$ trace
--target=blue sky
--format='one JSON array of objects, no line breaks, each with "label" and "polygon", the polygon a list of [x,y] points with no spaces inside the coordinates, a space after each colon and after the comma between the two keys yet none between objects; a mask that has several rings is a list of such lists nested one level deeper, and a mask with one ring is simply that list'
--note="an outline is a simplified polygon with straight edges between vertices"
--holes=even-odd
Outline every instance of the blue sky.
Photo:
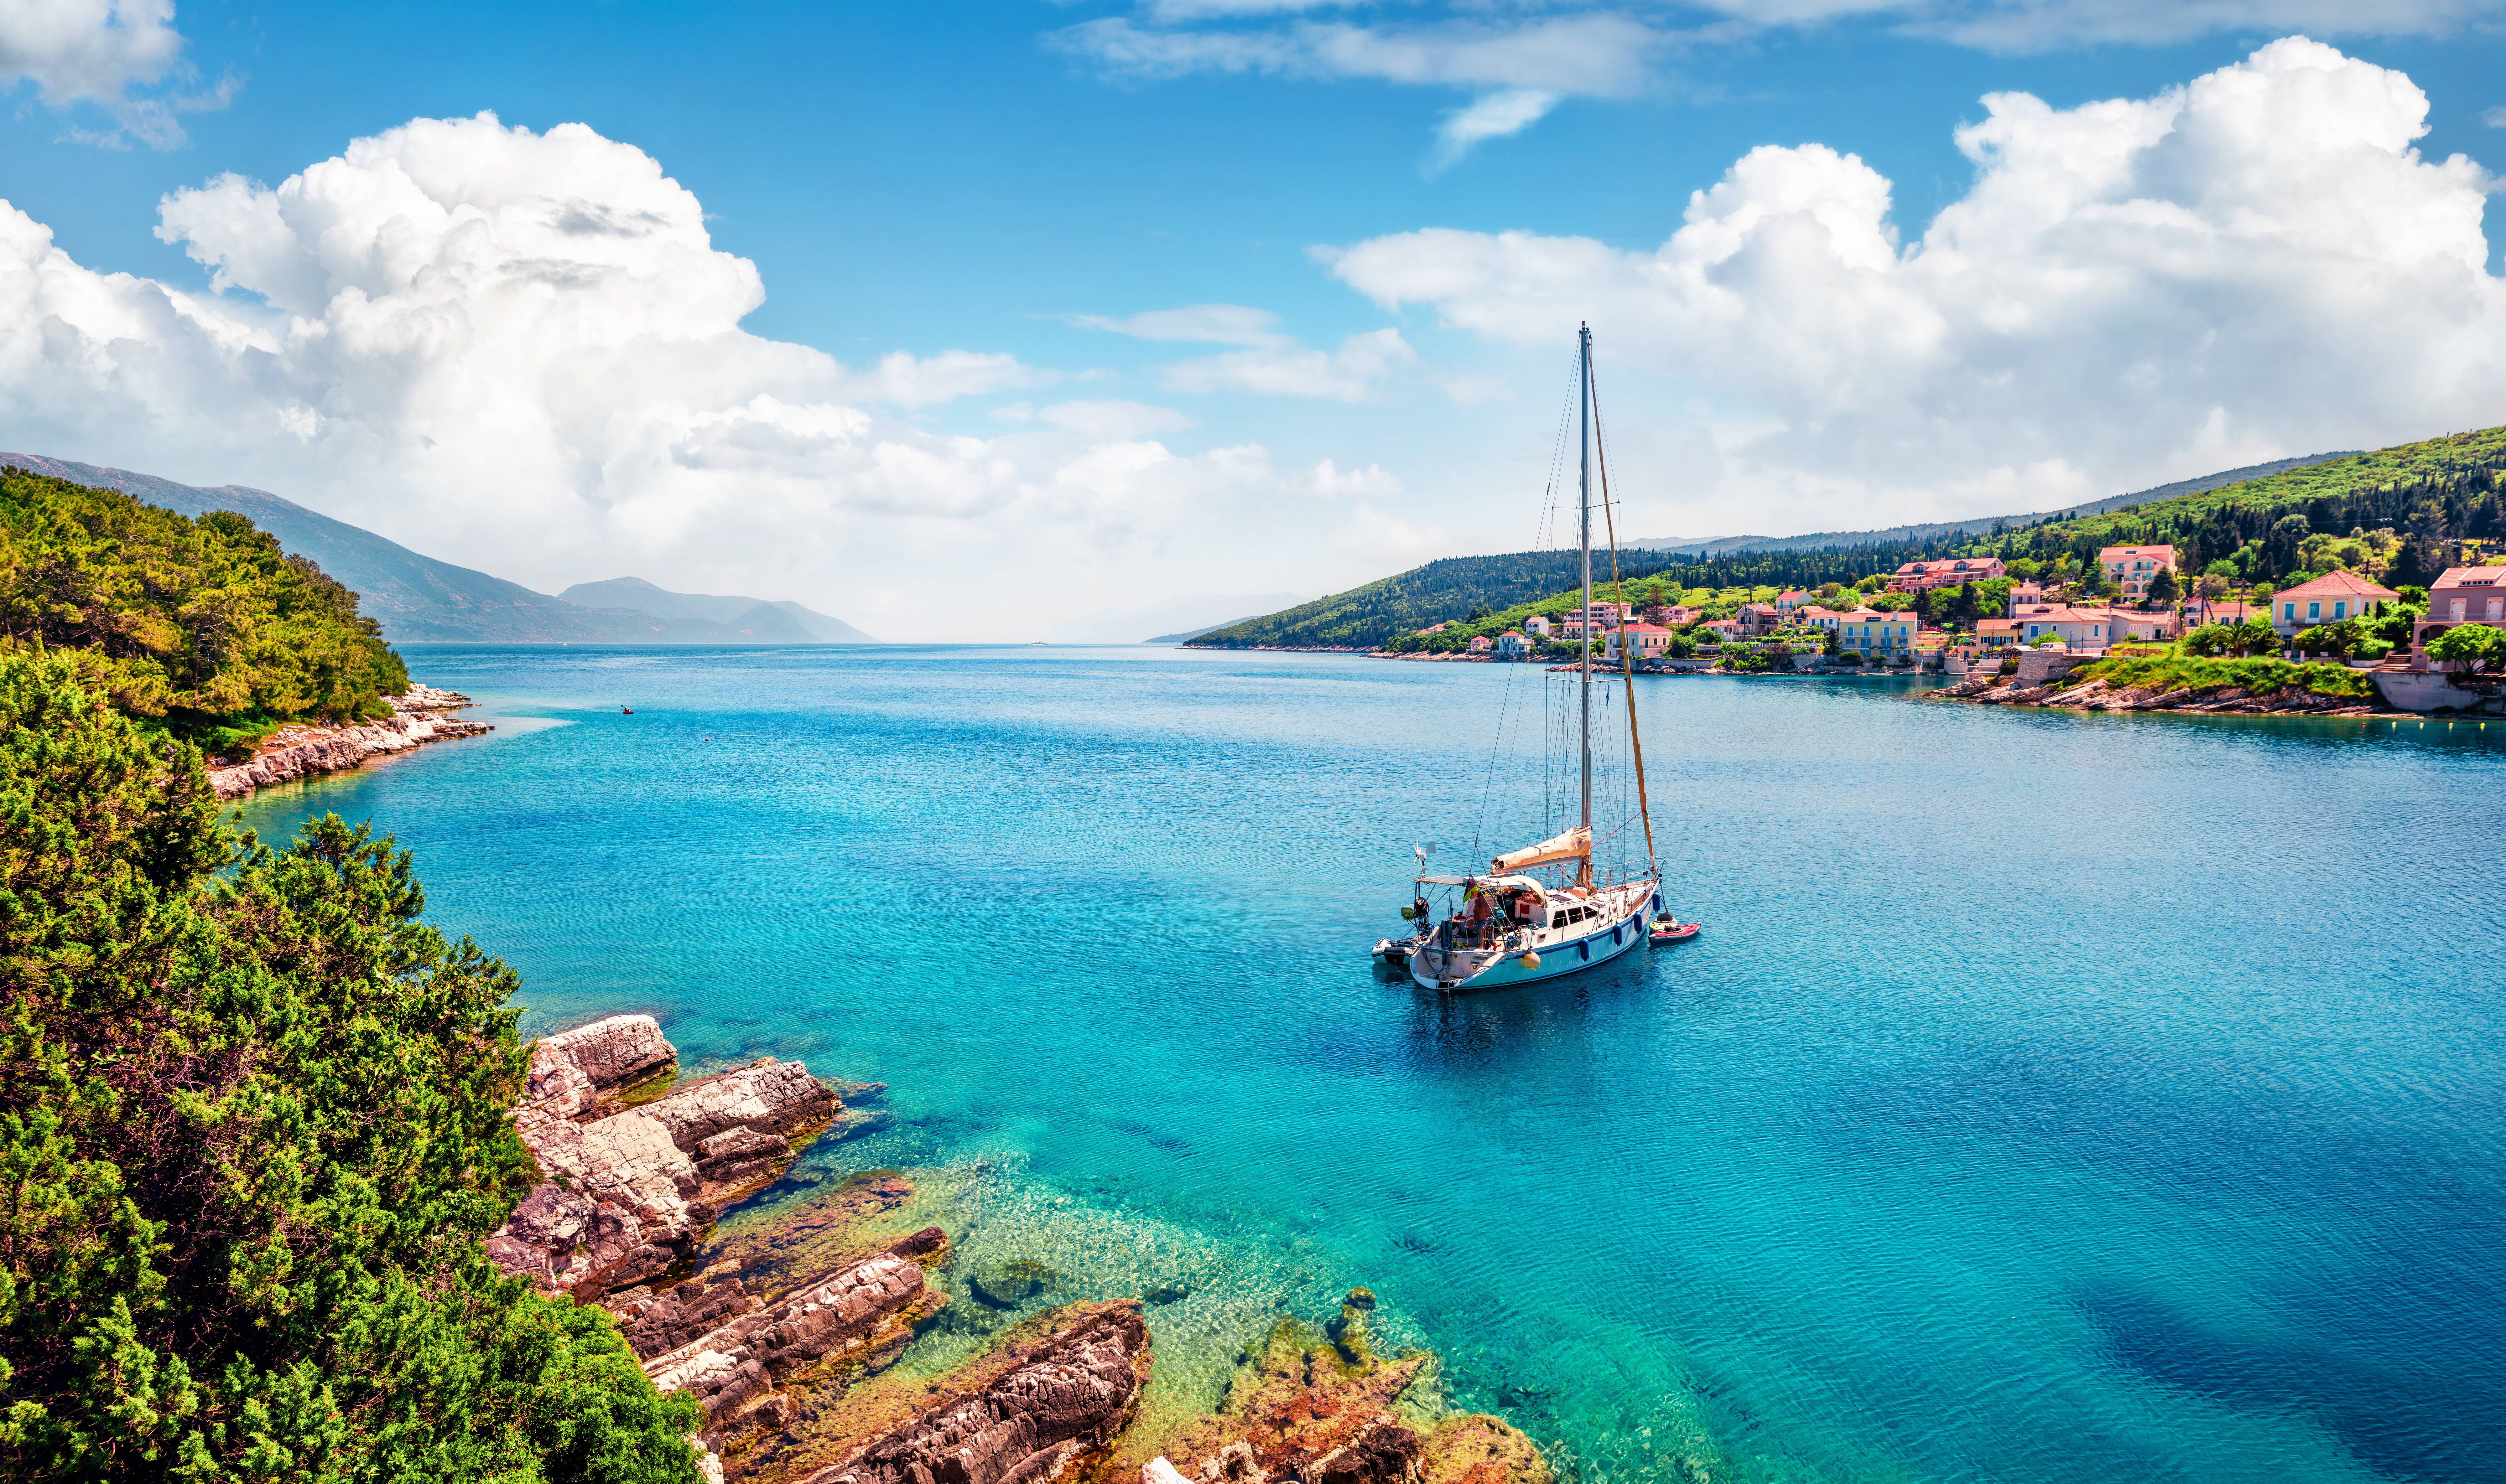
[{"label": "blue sky", "polygon": [[[2471,223],[2500,150],[2497,7],[2458,0],[2365,7],[2245,0],[2209,9],[2119,3],[1731,3],[1720,9],[1149,0],[1137,5],[293,7],[40,0],[55,30],[0,39],[0,70],[16,69],[0,194],[87,273],[122,274],[278,336],[268,283],[214,294],[200,257],[242,252],[247,189],[197,203],[194,233],[161,229],[161,203],[230,172],[268,189],[413,121],[494,114],[505,131],[576,124],[653,161],[698,204],[710,249],[753,264],[763,302],[721,299],[757,367],[740,376],[650,349],[631,358],[653,384],[588,433],[565,371],[616,349],[573,353],[556,330],[443,374],[474,381],[545,352],[518,395],[560,407],[460,462],[393,454],[447,440],[399,356],[386,397],[372,367],[281,351],[283,397],[249,352],[221,370],[183,353],[197,386],[125,367],[93,388],[97,415],[0,382],[11,445],[208,482],[254,481],[432,551],[551,588],[629,569],[669,585],[771,587],[879,629],[1009,638],[1092,611],[1206,594],[1331,590],[1433,555],[1528,546],[1575,318],[1595,321],[1639,534],[1819,529],[2057,504],[2245,459],[2492,422],[2497,256]],[[1983,97],[2030,93],[2052,116],[2015,121],[2004,163],[2094,124],[2147,155],[2092,218],[2026,167],[2002,172],[2024,210],[1991,202],[1952,131],[2000,118]],[[1755,149],[1844,155],[1783,155],[1731,194],[1741,246],[1656,262],[1691,205]],[[732,468],[687,441],[770,389],[778,436],[815,442]],[[2292,383],[2286,368],[2421,322],[2470,339]],[[104,345],[130,339],[93,300],[140,291],[100,283],[10,301],[20,334],[59,311]],[[1844,243],[1856,213],[1896,232],[1864,255],[1807,265],[1763,219],[1779,206]],[[895,353],[990,357],[939,395],[855,375]],[[2161,100],[2222,75],[2166,145],[2082,105]],[[932,573],[968,567],[1018,583],[1023,600],[941,611],[924,597]],[[2103,239],[2115,220],[2164,233],[2154,201],[2194,215],[2207,263]],[[498,191],[569,192],[555,161],[499,165]],[[842,364],[807,396],[771,345],[811,347]],[[1954,256],[1922,242],[1937,214],[1964,202],[1981,219]],[[2381,297],[2338,315],[2317,312],[2365,264]],[[2247,67],[2261,48],[2302,32],[2337,50]],[[1475,105],[1501,130],[1457,151],[1439,137]],[[2290,223],[2259,248],[2233,238],[2260,201]],[[2424,95],[2423,132],[2385,118],[2396,87]],[[2360,212],[2422,225],[2352,241]],[[102,40],[78,53],[57,32],[99,16]],[[2292,153],[2288,118],[2340,124]],[[2455,365],[2442,387],[2410,379],[2428,354]],[[823,408],[861,406],[868,421],[832,433]],[[154,42],[116,81],[114,46]],[[2080,411],[2111,380],[2111,416]],[[1928,258],[1921,280],[1881,260]]]}]

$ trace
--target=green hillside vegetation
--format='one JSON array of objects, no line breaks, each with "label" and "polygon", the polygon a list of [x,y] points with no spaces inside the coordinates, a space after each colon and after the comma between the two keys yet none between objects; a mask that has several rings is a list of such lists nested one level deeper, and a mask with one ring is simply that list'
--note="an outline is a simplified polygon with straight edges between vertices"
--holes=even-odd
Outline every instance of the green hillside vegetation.
[{"label": "green hillside vegetation", "polygon": [[215,749],[297,719],[347,720],[387,714],[378,697],[406,689],[408,673],[351,592],[233,512],[212,512],[195,519],[111,490],[91,488],[12,468],[0,470],[0,629],[11,646],[75,651],[79,665],[128,716]]},{"label": "green hillside vegetation", "polygon": [[[1744,550],[1711,558],[1668,560],[1649,549],[1619,552],[1622,585],[1595,584],[1595,597],[1649,605],[1684,601],[1717,618],[1788,588],[1851,587],[1873,602],[1894,601],[1880,590],[1885,576],[1907,561],[1980,555],[2000,555],[2016,576],[2066,582],[2093,575],[2102,547],[2173,544],[2188,580],[2217,591],[2282,588],[2346,566],[2388,585],[2426,584],[2459,554],[2462,544],[2506,542],[2506,426],[2336,458],[2212,489],[2097,513],[1982,533],[1950,528],[1934,541],[1794,550]],[[1574,552],[1525,552],[1497,557],[1449,558],[1296,608],[1203,634],[1190,644],[1214,647],[1265,646],[1448,651],[1516,628],[1531,614],[1561,615],[1580,603]],[[1948,604],[1960,618],[1999,614],[2007,588],[1985,583],[1972,595],[1938,590],[1917,604],[1924,622],[1939,622]],[[1433,637],[1416,632],[1441,622],[1452,626]]]},{"label": "green hillside vegetation", "polygon": [[2506,477],[2506,427],[2455,434],[2309,466],[2198,494],[1987,536],[1936,555],[1991,554],[2040,562],[2055,577],[2084,570],[2105,546],[2168,544],[2178,548],[2179,567],[2191,577],[2281,587],[2344,567],[2373,575],[2387,586],[2424,585],[2441,574],[2460,541],[2492,542],[2506,536],[2506,507],[2499,494]]},{"label": "green hillside vegetation", "polygon": [[69,654],[0,652],[0,1473],[25,1481],[685,1481],[698,1477],[684,1436],[700,1419],[690,1397],[658,1396],[606,1312],[538,1295],[489,1267],[481,1242],[539,1177],[506,1112],[525,1071],[509,968],[420,921],[425,901],[407,854],[327,816],[275,851],[222,830],[197,751],[116,711]]},{"label": "green hillside vegetation", "polygon": [[[1578,552],[1553,550],[1441,559],[1354,589],[1205,633],[1188,642],[1189,647],[1249,648],[1268,647],[1372,650],[1402,633],[1471,615],[1509,611],[1576,583],[1581,561]],[[1661,554],[1623,553],[1622,574],[1634,577],[1666,565]]]},{"label": "green hillside vegetation", "polygon": [[2206,658],[2174,653],[2142,656],[2123,656],[2095,661],[2073,671],[2068,681],[2103,680],[2116,688],[2132,688],[2164,692],[2189,688],[2237,687],[2256,696],[2302,689],[2320,694],[2365,699],[2377,694],[2367,674],[2331,662],[2295,663],[2276,657]]}]

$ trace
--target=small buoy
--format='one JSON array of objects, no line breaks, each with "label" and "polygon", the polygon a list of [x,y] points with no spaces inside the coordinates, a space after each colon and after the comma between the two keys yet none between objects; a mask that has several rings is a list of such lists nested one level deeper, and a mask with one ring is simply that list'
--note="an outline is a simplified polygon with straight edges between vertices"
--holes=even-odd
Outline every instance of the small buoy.
[{"label": "small buoy", "polygon": [[1520,962],[1522,968],[1528,971],[1537,970],[1540,966],[1540,958],[1536,952],[1526,952],[1521,956]]}]

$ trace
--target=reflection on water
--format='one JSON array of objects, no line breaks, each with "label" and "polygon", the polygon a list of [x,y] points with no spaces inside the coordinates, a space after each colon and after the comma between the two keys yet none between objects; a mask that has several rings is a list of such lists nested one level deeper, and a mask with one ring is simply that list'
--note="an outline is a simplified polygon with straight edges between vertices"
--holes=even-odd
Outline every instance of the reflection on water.
[{"label": "reflection on water", "polygon": [[[1407,898],[1408,847],[1478,807],[1506,677],[1499,668],[1147,651],[555,652],[430,647],[412,653],[418,675],[564,725],[454,744],[248,805],[267,830],[323,806],[376,819],[417,850],[432,911],[521,969],[532,1031],[645,1008],[698,1065],[771,1053],[892,1087],[877,1133],[811,1150],[795,1177],[825,1181],[876,1166],[918,1171],[916,1218],[951,1224],[971,1274],[997,1266],[1001,1306],[964,1299],[922,1365],[1040,1302],[1157,1292],[1158,1407],[1206,1405],[1241,1344],[1278,1311],[1320,1317],[1352,1283],[1375,1288],[1387,1332],[1442,1351],[1456,1401],[1506,1410],[1584,1478],[2480,1480],[2506,1476],[2501,1015],[2490,968],[2506,914],[2484,862],[2499,830],[2502,728],[2017,712],[1916,700],[1903,682],[1670,680],[1638,688],[1672,906],[1706,932],[1559,981],[1449,998],[1372,972],[1366,952]],[[1489,818],[1533,817],[1542,767],[1500,754]]]}]

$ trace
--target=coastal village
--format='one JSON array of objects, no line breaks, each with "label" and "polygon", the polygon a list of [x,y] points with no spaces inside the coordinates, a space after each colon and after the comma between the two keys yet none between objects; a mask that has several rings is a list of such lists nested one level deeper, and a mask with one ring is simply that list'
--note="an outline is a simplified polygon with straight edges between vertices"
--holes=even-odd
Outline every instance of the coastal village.
[{"label": "coastal village", "polygon": [[[2286,666],[2310,699],[2260,709],[2352,713],[2499,710],[2495,677],[2506,668],[2506,558],[2488,559],[2476,540],[2458,543],[2460,561],[2425,586],[2379,581],[2398,544],[2391,531],[2354,531],[2345,539],[2316,539],[2304,553],[2322,566],[2280,583],[2241,582],[2223,570],[2188,576],[2172,544],[2104,546],[2093,564],[1980,556],[1908,561],[1891,570],[1813,588],[1679,588],[1658,580],[1611,584],[1587,607],[1568,597],[1417,630],[1373,653],[1379,658],[1577,664],[1590,635],[1595,660],[1609,670],[1650,674],[1937,674],[1976,698],[2061,703],[2081,683],[2125,678],[2168,661],[2266,658]],[[2255,696],[2248,687],[2213,685],[2170,689],[2240,690],[2164,709],[2236,709]]]}]

